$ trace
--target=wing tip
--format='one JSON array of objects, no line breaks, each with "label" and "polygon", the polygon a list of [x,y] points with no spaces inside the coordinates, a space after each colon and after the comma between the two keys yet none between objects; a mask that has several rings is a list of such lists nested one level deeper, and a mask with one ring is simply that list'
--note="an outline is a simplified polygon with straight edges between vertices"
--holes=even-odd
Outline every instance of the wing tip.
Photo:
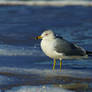
[{"label": "wing tip", "polygon": [[92,55],[92,51],[87,51],[85,52],[89,55]]}]

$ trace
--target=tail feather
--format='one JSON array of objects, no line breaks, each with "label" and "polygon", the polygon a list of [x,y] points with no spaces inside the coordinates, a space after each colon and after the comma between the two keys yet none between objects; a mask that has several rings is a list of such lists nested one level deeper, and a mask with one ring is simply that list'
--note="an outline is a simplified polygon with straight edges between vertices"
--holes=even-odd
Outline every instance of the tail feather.
[{"label": "tail feather", "polygon": [[92,51],[87,51],[85,52],[89,55],[92,55]]}]

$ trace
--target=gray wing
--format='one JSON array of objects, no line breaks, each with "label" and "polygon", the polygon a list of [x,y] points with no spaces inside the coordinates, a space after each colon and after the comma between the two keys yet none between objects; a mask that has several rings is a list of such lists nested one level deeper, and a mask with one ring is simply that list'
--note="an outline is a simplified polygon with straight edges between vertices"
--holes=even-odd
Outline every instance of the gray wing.
[{"label": "gray wing", "polygon": [[57,37],[56,39],[56,43],[55,48],[56,52],[61,53],[62,53],[67,56],[82,56],[86,55],[86,51],[82,48],[71,43],[67,41],[60,37]]}]

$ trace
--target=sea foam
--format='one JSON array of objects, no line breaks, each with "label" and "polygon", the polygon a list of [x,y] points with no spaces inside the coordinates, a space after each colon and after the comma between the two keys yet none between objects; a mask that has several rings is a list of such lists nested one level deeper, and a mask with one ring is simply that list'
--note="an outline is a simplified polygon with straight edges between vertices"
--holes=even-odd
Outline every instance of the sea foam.
[{"label": "sea foam", "polygon": [[18,46],[6,45],[0,45],[0,55],[3,56],[44,56],[44,55],[40,49],[39,51],[39,48],[34,47],[36,46],[32,47],[22,47]]},{"label": "sea foam", "polygon": [[58,88],[46,86],[42,87],[44,86],[22,86],[24,87],[13,88],[12,90],[8,90],[4,92],[75,92],[73,91],[66,90],[62,88]]},{"label": "sea foam", "polygon": [[1,1],[0,4],[3,5],[25,5],[38,6],[60,6],[73,5],[77,5],[88,6],[92,6],[92,2],[90,1],[76,0],[64,0],[62,1],[23,1],[25,2],[21,1]]},{"label": "sea foam", "polygon": [[62,72],[58,69],[54,71],[49,69],[42,69],[44,70],[40,69],[31,69],[17,68],[3,67],[1,67],[0,69],[0,73],[1,75],[5,75],[8,76],[6,75],[15,76],[19,76],[23,77],[24,76],[28,76],[32,75],[39,76],[43,77],[43,78],[48,76],[49,77],[55,77],[57,76],[64,77],[62,76],[71,77],[74,78],[72,77],[77,78],[91,78],[92,80],[92,73],[89,71],[90,72],[81,70],[69,69],[63,69]]}]

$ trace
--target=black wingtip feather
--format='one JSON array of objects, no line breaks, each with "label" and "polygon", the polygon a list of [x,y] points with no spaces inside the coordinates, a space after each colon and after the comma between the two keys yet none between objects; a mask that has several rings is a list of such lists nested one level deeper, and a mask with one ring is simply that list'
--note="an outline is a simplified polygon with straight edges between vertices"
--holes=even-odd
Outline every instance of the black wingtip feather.
[{"label": "black wingtip feather", "polygon": [[92,51],[87,51],[85,52],[89,55],[92,55]]}]

